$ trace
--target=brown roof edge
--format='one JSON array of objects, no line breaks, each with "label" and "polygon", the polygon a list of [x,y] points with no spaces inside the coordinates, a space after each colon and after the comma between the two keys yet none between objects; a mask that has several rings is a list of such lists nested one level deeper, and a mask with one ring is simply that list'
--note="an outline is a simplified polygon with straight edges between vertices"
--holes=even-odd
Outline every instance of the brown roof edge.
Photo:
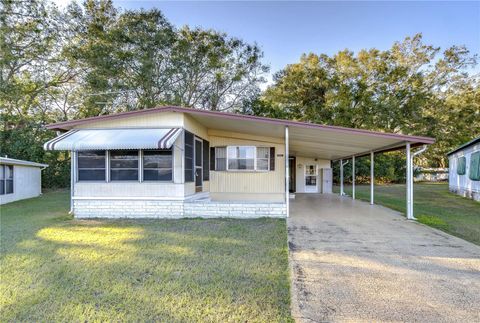
[{"label": "brown roof edge", "polygon": [[195,115],[201,115],[212,116],[229,119],[257,121],[272,124],[282,125],[296,127],[318,129],[329,130],[339,132],[357,134],[364,134],[387,138],[394,138],[412,142],[416,142],[426,144],[430,144],[435,142],[434,138],[419,136],[414,136],[374,131],[336,126],[325,125],[273,118],[245,115],[234,113],[213,111],[174,106],[164,106],[155,108],[125,112],[82,119],[62,122],[51,124],[46,126],[47,129],[56,130],[68,130],[71,126],[104,120],[113,120],[128,117],[134,115],[140,115],[161,112],[174,112],[187,113]]}]

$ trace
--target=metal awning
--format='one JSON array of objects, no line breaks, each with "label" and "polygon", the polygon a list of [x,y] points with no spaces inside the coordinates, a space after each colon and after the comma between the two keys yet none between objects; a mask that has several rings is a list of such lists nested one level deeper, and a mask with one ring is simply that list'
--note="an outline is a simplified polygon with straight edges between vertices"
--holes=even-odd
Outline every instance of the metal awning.
[{"label": "metal awning", "polygon": [[71,151],[94,150],[134,149],[170,149],[183,130],[180,128],[145,129],[135,128],[129,129],[73,129],[51,140],[44,144],[44,150],[67,150]]}]

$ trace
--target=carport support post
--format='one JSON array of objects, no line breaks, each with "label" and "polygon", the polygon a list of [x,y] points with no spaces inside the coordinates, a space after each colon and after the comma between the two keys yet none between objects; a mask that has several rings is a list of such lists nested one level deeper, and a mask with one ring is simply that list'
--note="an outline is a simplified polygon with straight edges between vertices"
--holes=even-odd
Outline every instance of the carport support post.
[{"label": "carport support post", "polygon": [[413,184],[412,183],[413,177],[412,175],[411,146],[409,142],[407,142],[406,145],[406,211],[407,219],[413,219],[412,212],[412,188]]},{"label": "carport support post", "polygon": [[289,176],[290,178],[289,169],[289,130],[288,126],[285,126],[285,193],[286,213],[286,217],[289,217]]},{"label": "carport support post", "polygon": [[371,161],[370,170],[370,204],[373,205],[374,203],[374,154],[373,150],[370,154]]},{"label": "carport support post", "polygon": [[352,156],[352,199],[355,200],[355,156]]},{"label": "carport support post", "polygon": [[344,194],[344,175],[343,168],[344,164],[343,163],[343,159],[340,159],[340,195],[343,196]]},{"label": "carport support post", "polygon": [[70,154],[71,156],[71,178],[70,197],[70,214],[73,214],[74,205],[73,204],[74,189],[75,177],[75,164],[76,156],[74,151],[72,150]]}]

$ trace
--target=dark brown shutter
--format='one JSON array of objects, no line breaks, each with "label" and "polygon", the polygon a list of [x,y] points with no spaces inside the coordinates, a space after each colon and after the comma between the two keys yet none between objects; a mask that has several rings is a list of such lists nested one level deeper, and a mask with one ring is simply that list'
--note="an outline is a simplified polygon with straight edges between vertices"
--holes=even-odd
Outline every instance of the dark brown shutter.
[{"label": "dark brown shutter", "polygon": [[203,140],[203,159],[202,163],[203,167],[203,179],[204,181],[208,181],[209,179],[209,172],[210,168],[209,164],[210,160],[209,156],[210,148],[209,142],[207,140]]},{"label": "dark brown shutter", "polygon": [[270,147],[270,171],[274,171],[275,169],[275,157],[276,159],[275,152],[275,147]]},{"label": "dark brown shutter", "polygon": [[210,150],[210,170],[215,170],[215,147],[211,147]]}]

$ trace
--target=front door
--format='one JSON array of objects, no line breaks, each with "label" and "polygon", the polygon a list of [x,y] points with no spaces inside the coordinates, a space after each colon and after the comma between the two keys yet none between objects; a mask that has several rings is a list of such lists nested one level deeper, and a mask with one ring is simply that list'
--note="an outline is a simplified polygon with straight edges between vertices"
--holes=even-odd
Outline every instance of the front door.
[{"label": "front door", "polygon": [[195,151],[194,149],[195,157],[195,182],[196,192],[202,192],[203,188],[203,173],[202,175],[203,167],[203,157],[202,155],[203,151],[202,147],[203,143],[201,139],[197,138],[195,138]]},{"label": "front door", "polygon": [[305,168],[305,192],[312,193],[317,193],[318,191],[317,180],[318,176],[318,172],[317,165],[306,165]]}]

